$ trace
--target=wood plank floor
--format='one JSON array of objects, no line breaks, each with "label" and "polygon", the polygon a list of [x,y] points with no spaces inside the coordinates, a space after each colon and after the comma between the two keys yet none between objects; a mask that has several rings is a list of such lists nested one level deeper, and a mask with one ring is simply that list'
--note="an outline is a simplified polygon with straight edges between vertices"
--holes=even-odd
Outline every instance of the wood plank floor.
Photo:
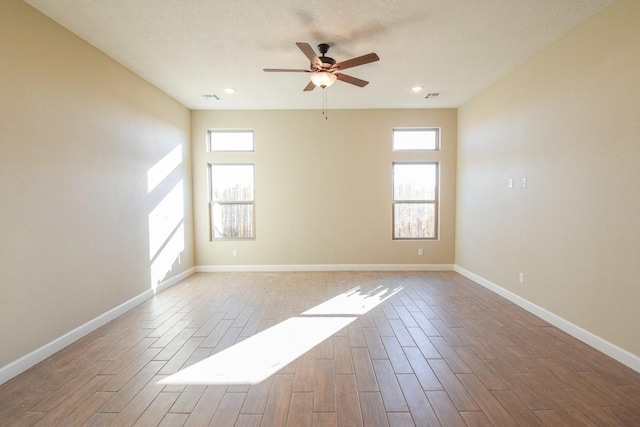
[{"label": "wood plank floor", "polygon": [[[199,273],[162,293],[87,336],[0,387],[0,426],[129,426],[454,426],[640,426],[640,374],[613,360],[496,295],[453,272],[314,272],[306,273]],[[223,384],[210,380],[205,373],[195,381],[159,384],[178,372],[219,353],[291,318],[334,319],[351,316],[350,323],[260,382]],[[353,314],[350,307],[306,312],[352,289],[362,313]],[[254,348],[256,360],[265,360],[267,353],[281,348]]]}]

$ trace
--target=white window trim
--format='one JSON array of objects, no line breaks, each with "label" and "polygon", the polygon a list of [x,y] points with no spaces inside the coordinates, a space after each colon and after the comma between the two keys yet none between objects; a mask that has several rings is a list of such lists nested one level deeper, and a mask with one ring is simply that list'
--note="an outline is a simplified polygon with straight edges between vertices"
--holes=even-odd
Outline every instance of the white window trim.
[{"label": "white window trim", "polygon": [[[255,152],[255,138],[254,131],[251,129],[207,129],[206,151],[213,153],[236,152]],[[212,134],[251,134],[251,149],[235,149],[231,148],[225,149],[213,149],[212,144]]]},{"label": "white window trim", "polygon": [[[256,214],[255,201],[256,197],[255,192],[255,163],[229,163],[219,162],[217,163],[208,163],[208,188],[210,241],[241,240],[256,240]],[[250,201],[224,201],[224,202],[213,200],[213,186],[212,181],[213,177],[212,168],[214,166],[253,166],[253,199]],[[252,235],[251,237],[217,237],[214,235],[213,212],[213,207],[215,204],[226,205],[253,205],[253,214],[251,219]]]},{"label": "white window trim", "polygon": [[[402,127],[398,128],[393,128],[392,133],[392,151],[397,152],[405,152],[412,151],[427,152],[440,151],[441,143],[441,129],[438,127],[407,127],[405,128]],[[395,135],[397,131],[398,133],[405,132],[417,132],[415,131],[434,132],[434,130],[436,135],[435,140],[435,148],[396,148],[395,141]]]},{"label": "white window trim", "polygon": [[[392,239],[402,241],[414,241],[418,240],[429,241],[439,240],[439,219],[440,179],[440,171],[441,165],[439,161],[417,161],[413,162],[392,162],[391,174],[392,176],[392,220],[391,224],[392,232]],[[425,165],[428,164],[436,165],[435,188],[434,199],[414,200],[396,200],[395,197],[394,169],[395,165]],[[395,208],[396,204],[432,204],[434,207],[434,237],[396,237],[395,222]]]}]

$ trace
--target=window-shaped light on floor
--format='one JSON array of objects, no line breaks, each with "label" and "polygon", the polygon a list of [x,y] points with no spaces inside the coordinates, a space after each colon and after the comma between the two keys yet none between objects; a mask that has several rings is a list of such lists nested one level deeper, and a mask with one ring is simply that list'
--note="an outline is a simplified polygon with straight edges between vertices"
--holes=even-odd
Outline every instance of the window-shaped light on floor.
[{"label": "window-shaped light on floor", "polygon": [[263,331],[159,381],[159,384],[193,385],[198,384],[208,385],[221,384],[256,384],[263,381],[357,319],[357,316],[368,312],[401,291],[401,287],[388,288],[382,285],[369,290],[356,287],[332,298],[304,312],[299,316],[295,316]]}]

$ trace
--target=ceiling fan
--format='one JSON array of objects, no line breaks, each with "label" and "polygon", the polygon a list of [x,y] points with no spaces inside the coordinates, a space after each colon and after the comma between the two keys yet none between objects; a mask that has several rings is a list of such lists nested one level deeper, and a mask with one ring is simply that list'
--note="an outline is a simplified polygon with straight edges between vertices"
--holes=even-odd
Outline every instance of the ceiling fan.
[{"label": "ceiling fan", "polygon": [[316,54],[311,46],[307,43],[297,42],[296,45],[310,61],[310,69],[262,69],[266,72],[302,72],[311,73],[311,80],[304,89],[304,91],[311,91],[317,86],[323,88],[330,86],[338,80],[361,87],[365,86],[370,82],[341,73],[342,70],[378,61],[379,57],[376,53],[372,53],[340,62],[336,62],[336,60],[324,55],[327,53],[330,46],[324,43],[318,45],[318,49],[321,55],[320,57]]}]

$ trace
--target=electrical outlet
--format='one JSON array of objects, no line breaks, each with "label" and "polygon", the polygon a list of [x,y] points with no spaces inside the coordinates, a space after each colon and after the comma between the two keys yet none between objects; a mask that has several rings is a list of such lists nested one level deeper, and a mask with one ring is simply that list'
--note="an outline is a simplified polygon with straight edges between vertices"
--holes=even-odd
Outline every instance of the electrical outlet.
[{"label": "electrical outlet", "polygon": [[521,272],[519,274],[519,282],[520,284],[524,284],[524,274],[525,273]]},{"label": "electrical outlet", "polygon": [[521,181],[521,185],[524,189],[527,185],[527,178],[525,177],[523,177]]},{"label": "electrical outlet", "polygon": [[421,256],[423,255],[423,248],[419,248],[418,251],[418,255]]}]

